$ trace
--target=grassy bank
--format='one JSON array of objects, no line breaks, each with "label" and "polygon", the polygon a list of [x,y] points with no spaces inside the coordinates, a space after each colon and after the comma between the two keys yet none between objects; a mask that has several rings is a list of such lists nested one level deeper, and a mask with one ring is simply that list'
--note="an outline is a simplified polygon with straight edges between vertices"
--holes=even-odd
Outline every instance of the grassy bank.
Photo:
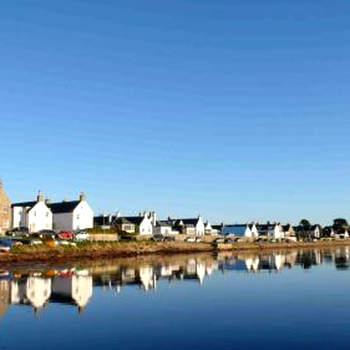
[{"label": "grassy bank", "polygon": [[55,261],[60,262],[84,259],[112,258],[137,256],[155,254],[183,254],[220,251],[259,251],[269,249],[315,248],[330,247],[344,245],[350,245],[350,239],[345,240],[331,241],[320,241],[307,243],[303,242],[287,243],[265,243],[246,243],[220,244],[216,247],[209,243],[168,242],[155,242],[149,241],[127,242],[86,242],[78,244],[76,247],[70,246],[61,246],[49,247],[45,245],[31,246],[17,246],[12,249],[10,253],[0,254],[0,263],[33,262],[51,262]]}]

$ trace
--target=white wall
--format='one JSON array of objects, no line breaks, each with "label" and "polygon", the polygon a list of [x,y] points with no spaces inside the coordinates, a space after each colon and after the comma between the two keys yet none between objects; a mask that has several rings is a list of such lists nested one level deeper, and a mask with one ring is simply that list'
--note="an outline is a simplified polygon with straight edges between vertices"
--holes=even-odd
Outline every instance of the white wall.
[{"label": "white wall", "polygon": [[47,207],[45,203],[41,201],[37,203],[28,211],[29,208],[23,207],[12,207],[12,227],[14,228],[23,227],[27,227],[30,232],[35,232],[46,229],[52,229],[52,214],[51,210]]},{"label": "white wall", "polygon": [[91,208],[86,201],[81,201],[75,209],[73,213],[73,230],[75,230],[93,228],[93,220],[94,214]]},{"label": "white wall", "polygon": [[142,235],[152,235],[153,233],[153,229],[152,220],[151,220],[147,217],[145,217],[143,221],[141,223],[139,229],[139,234]]},{"label": "white wall", "polygon": [[202,217],[199,217],[196,227],[196,235],[200,235],[201,236],[205,234],[205,227]]},{"label": "white wall", "polygon": [[53,218],[51,210],[50,210],[44,202],[39,201],[36,205],[33,206],[31,210],[27,213],[28,218],[27,221],[27,226],[30,232],[37,232],[41,230],[47,229],[51,230],[52,228],[53,222]]},{"label": "white wall", "polygon": [[53,226],[56,231],[60,231],[64,230],[69,231],[73,231],[81,229],[81,230],[89,228],[93,228],[93,220],[94,214],[91,208],[86,201],[81,201],[74,210],[73,212],[67,213],[61,213],[53,215],[53,221],[54,225]]},{"label": "white wall", "polygon": [[153,228],[153,234],[159,234],[166,235],[171,234],[175,234],[178,232],[172,231],[172,226],[157,226]]},{"label": "white wall", "polygon": [[13,207],[12,210],[12,228],[18,228],[22,226],[25,226],[26,228],[25,219],[25,214],[24,216],[25,211],[23,207]]}]

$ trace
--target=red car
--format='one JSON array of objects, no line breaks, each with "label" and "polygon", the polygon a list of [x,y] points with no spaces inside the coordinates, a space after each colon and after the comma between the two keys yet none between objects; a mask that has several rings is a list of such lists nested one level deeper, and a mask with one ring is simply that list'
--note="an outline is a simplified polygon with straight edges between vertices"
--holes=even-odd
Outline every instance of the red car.
[{"label": "red car", "polygon": [[70,240],[74,238],[74,234],[72,232],[68,231],[62,231],[58,233],[58,238],[64,240]]}]

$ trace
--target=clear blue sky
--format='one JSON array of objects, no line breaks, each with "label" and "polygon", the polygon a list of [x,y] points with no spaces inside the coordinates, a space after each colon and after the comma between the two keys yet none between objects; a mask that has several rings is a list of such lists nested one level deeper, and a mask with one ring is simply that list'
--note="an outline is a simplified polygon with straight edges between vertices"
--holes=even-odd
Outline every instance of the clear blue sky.
[{"label": "clear blue sky", "polygon": [[265,0],[175,0],[123,0],[2,0],[0,14],[0,111],[1,125],[0,150],[1,162],[0,175],[13,201],[31,199],[39,189],[55,200],[75,197],[80,190],[84,190],[96,212],[120,209],[127,214],[143,209],[156,209],[160,215],[194,216],[199,213],[213,221],[237,222],[255,219],[283,220],[295,222],[304,217],[325,223],[337,216],[350,217],[350,2],[346,0]]}]

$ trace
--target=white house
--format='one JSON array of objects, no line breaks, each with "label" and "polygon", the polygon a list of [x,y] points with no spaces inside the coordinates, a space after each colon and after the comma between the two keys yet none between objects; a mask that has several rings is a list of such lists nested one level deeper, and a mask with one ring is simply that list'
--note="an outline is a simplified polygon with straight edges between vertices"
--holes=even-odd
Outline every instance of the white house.
[{"label": "white house", "polygon": [[165,220],[160,220],[156,222],[156,224],[153,229],[153,234],[171,235],[175,235],[179,234],[179,231],[174,229],[171,221]]},{"label": "white house", "polygon": [[156,214],[153,212],[145,212],[138,215],[140,216],[119,216],[113,221],[112,225],[118,228],[119,232],[135,233],[142,235],[153,235],[153,229],[156,223]]},{"label": "white house", "polygon": [[89,228],[93,228],[94,215],[93,211],[89,205],[86,200],[86,196],[82,193],[79,197],[79,200],[73,201],[66,201],[55,203],[48,203],[48,206],[51,210],[53,214],[53,229],[56,231],[66,230],[70,231],[87,229]]},{"label": "white house", "polygon": [[24,227],[28,228],[29,232],[37,232],[44,229],[51,230],[52,228],[53,216],[50,208],[46,205],[44,196],[40,192],[36,201],[28,202],[16,203],[12,204],[12,227],[15,228]]},{"label": "white house", "polygon": [[284,234],[283,229],[281,224],[277,223],[272,224],[268,223],[267,224],[259,225],[257,225],[257,228],[259,232],[259,235],[266,236],[273,239],[279,239],[284,238]]},{"label": "white house", "polygon": [[75,272],[74,275],[66,277],[56,276],[53,278],[52,287],[52,292],[50,302],[65,303],[73,303],[77,305],[80,312],[87,304],[92,296],[93,290],[93,281],[92,277],[85,270]]},{"label": "white house", "polygon": [[259,234],[259,232],[255,223],[251,223],[253,224],[249,224],[250,232],[251,230],[252,237],[257,238],[258,238]]},{"label": "white house", "polygon": [[205,225],[202,217],[198,215],[198,218],[182,219],[174,219],[168,218],[168,221],[172,222],[173,229],[178,231],[182,233],[183,234],[194,235],[203,236],[205,233]]}]

